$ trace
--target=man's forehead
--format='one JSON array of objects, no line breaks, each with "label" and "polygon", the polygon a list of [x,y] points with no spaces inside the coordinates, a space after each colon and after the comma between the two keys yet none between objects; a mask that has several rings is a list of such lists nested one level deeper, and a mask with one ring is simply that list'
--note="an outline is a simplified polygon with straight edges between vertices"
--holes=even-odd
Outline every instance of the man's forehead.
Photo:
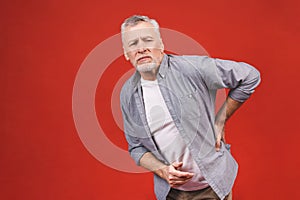
[{"label": "man's forehead", "polygon": [[129,31],[132,30],[130,31],[134,30],[148,28],[154,28],[154,25],[149,22],[147,22],[141,21],[134,25],[130,25],[125,28],[125,31]]},{"label": "man's forehead", "polygon": [[125,31],[123,33],[125,38],[127,39],[137,37],[145,37],[149,36],[156,37],[158,36],[158,34],[154,27],[140,27],[138,28],[134,28],[130,29],[130,28],[126,30],[125,28]]}]

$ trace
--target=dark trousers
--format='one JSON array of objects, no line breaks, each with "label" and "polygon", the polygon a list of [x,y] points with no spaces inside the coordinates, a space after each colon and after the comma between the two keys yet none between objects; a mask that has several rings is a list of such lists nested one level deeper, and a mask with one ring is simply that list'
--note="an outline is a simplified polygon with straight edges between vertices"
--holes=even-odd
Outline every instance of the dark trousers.
[{"label": "dark trousers", "polygon": [[[194,191],[183,191],[172,188],[166,198],[166,200],[220,200],[220,199],[217,195],[212,189],[211,187],[208,187],[203,189]],[[231,193],[227,196],[226,196],[225,200],[232,200],[232,198]]]}]

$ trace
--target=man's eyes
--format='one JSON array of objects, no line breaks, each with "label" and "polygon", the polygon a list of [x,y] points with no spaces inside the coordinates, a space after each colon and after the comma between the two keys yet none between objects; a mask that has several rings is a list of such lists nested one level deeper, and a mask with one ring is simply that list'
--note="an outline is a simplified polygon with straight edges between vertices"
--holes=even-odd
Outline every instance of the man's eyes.
[{"label": "man's eyes", "polygon": [[133,46],[137,44],[137,42],[131,42],[133,43],[129,43],[129,47]]},{"label": "man's eyes", "polygon": [[149,42],[153,41],[153,39],[149,38],[148,38],[143,41]]},{"label": "man's eyes", "polygon": [[[138,41],[133,41],[135,42],[131,42],[127,45],[130,47],[135,46],[138,44]],[[155,41],[151,38],[146,38],[142,40],[145,42],[151,42]]]}]

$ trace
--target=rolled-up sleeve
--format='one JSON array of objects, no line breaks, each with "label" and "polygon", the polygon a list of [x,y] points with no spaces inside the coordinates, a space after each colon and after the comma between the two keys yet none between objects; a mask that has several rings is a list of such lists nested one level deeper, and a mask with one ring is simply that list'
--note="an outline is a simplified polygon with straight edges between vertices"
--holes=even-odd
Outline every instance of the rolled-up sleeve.
[{"label": "rolled-up sleeve", "polygon": [[252,66],[246,63],[242,62],[237,62],[228,60],[216,59],[207,57],[201,60],[202,67],[200,67],[202,71],[202,75],[208,87],[211,89],[230,88],[229,96],[236,101],[243,102],[249,98],[251,94],[255,91],[255,89],[259,84],[261,80],[259,71]]},{"label": "rolled-up sleeve", "polygon": [[137,165],[140,165],[140,160],[145,153],[150,151],[148,149],[144,147],[140,140],[136,135],[133,122],[129,116],[129,114],[128,110],[124,104],[124,100],[122,100],[122,94],[121,96],[121,107],[123,119],[124,127],[125,138],[126,138],[128,145],[128,150],[130,154],[130,155],[134,160]]}]

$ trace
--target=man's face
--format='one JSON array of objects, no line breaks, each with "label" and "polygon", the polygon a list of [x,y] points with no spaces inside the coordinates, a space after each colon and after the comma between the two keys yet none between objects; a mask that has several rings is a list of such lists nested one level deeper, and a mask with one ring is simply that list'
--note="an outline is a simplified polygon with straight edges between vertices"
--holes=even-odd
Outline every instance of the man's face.
[{"label": "man's face", "polygon": [[151,71],[159,66],[161,62],[163,55],[163,45],[159,36],[159,35],[152,24],[148,22],[141,22],[134,26],[130,26],[126,27],[123,36],[123,45],[125,57],[130,60],[132,64],[138,71],[143,72]]}]

